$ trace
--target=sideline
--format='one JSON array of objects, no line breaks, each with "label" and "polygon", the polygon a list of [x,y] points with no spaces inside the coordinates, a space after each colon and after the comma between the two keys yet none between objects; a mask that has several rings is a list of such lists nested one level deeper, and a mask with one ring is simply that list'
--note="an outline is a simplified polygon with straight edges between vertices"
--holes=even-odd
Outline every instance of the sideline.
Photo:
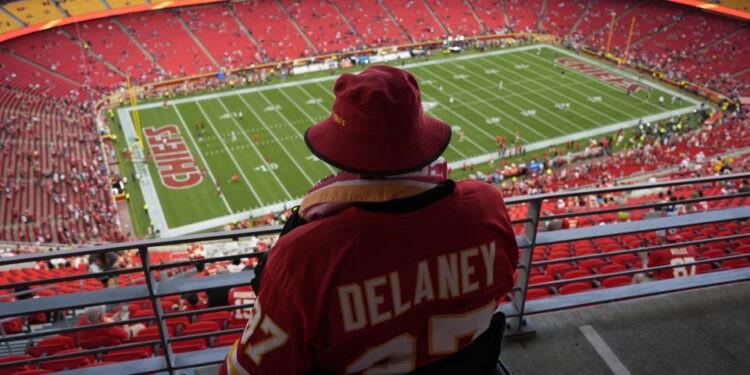
[{"label": "sideline", "polygon": [[[240,221],[264,216],[300,204],[302,197],[228,215],[173,228],[168,227],[162,208],[147,166],[144,162],[134,162],[135,169],[141,178],[139,182],[144,196],[144,200],[149,207],[149,216],[154,222],[154,230],[159,230],[159,237],[168,237],[184,235],[214,228]],[[626,121],[616,123],[529,144],[525,146],[526,151],[534,151],[585,138],[592,138],[636,125],[639,121],[652,122],[669,117],[680,116],[697,110],[701,102],[672,89],[626,71],[619,70],[583,54],[579,55],[557,46],[543,45],[567,56],[579,59],[603,69],[676,96],[695,105]],[[196,102],[255,92],[336,80],[339,75],[297,81],[280,83],[267,86],[246,88],[238,90],[195,96],[167,101],[173,106],[182,103]],[[405,64],[404,69],[479,58],[529,50],[538,48],[539,44],[530,45],[457,57]],[[117,109],[128,145],[138,141],[130,115],[131,107]],[[497,154],[494,152],[448,163],[448,167],[452,169],[462,168],[464,164],[487,162]],[[161,107],[162,103],[157,102],[136,106],[138,110]],[[137,147],[133,149],[135,160],[142,160],[142,151]]]}]

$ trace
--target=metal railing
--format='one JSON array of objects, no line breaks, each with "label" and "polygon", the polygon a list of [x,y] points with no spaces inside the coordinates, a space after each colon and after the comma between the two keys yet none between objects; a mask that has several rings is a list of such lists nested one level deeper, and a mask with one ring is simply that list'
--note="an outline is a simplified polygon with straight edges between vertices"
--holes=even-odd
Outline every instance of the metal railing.
[{"label": "metal railing", "polygon": [[[254,272],[242,272],[188,279],[156,280],[154,271],[253,257],[260,253],[229,255],[200,260],[187,260],[155,265],[151,263],[149,250],[158,246],[222,240],[238,240],[245,237],[279,233],[281,226],[141,241],[0,258],[0,266],[60,258],[136,249],[142,265],[134,268],[13,283],[0,286],[4,290],[126,274],[142,275],[146,280],[144,284],[0,303],[0,319],[27,315],[39,312],[76,309],[96,305],[114,305],[139,300],[149,300],[155,316],[135,318],[109,323],[42,330],[0,337],[1,343],[36,339],[61,334],[72,334],[90,329],[127,324],[155,322],[159,328],[159,339],[141,342],[129,342],[113,347],[104,347],[77,352],[25,359],[0,364],[1,368],[146,346],[163,348],[163,354],[149,358],[90,368],[77,369],[75,373],[100,373],[106,371],[136,373],[148,373],[215,364],[224,359],[229,347],[217,347],[195,352],[173,353],[172,343],[181,341],[242,332],[241,328],[187,336],[169,337],[166,319],[251,307],[253,303],[209,308],[200,310],[166,313],[162,311],[162,298],[221,287],[247,285],[254,276]],[[750,279],[750,267],[704,274],[683,278],[611,288],[600,288],[584,292],[527,301],[527,290],[535,288],[549,288],[575,282],[589,282],[610,277],[630,275],[645,271],[639,267],[615,273],[590,275],[572,279],[560,279],[533,285],[528,284],[532,269],[557,263],[572,262],[664,249],[675,245],[659,245],[572,256],[567,258],[533,261],[534,251],[538,246],[692,226],[733,221],[747,222],[750,217],[750,206],[731,207],[690,214],[552,231],[540,231],[542,222],[585,216],[597,216],[625,211],[661,208],[675,203],[650,203],[553,215],[542,212],[544,202],[587,195],[622,194],[638,190],[670,188],[693,185],[709,185],[750,178],[750,172],[728,175],[563,192],[504,199],[508,206],[523,205],[527,207],[526,217],[512,221],[514,225],[522,225],[523,233],[517,236],[520,253],[516,285],[511,302],[498,305],[508,318],[506,337],[533,334],[534,330],[529,315],[567,308]],[[687,241],[681,245],[695,246],[724,241],[740,241],[750,236],[747,231],[724,236]],[[750,254],[728,253],[721,258],[699,259],[692,263],[647,268],[657,270],[746,258]],[[745,199],[750,193],[735,193],[727,195],[688,199],[677,202],[681,204],[722,200]]]}]

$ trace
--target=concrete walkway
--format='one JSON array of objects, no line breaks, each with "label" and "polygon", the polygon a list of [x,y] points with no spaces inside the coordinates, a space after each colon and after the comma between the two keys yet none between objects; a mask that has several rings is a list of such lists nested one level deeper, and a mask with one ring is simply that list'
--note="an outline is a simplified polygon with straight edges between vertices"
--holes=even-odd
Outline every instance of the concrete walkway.
[{"label": "concrete walkway", "polygon": [[632,300],[531,316],[531,321],[537,330],[536,336],[522,340],[505,340],[501,357],[515,375],[534,374],[621,374],[750,374],[750,281]]}]

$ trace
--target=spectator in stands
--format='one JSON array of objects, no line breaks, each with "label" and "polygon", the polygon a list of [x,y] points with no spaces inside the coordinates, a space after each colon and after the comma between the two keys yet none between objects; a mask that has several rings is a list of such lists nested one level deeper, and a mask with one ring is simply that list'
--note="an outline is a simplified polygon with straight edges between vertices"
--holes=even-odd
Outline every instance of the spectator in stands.
[{"label": "spectator in stands", "polygon": [[[213,307],[224,306],[228,305],[228,293],[232,286],[225,286],[206,290],[207,297],[208,299],[207,303],[209,307]],[[215,274],[224,274],[229,272],[226,267],[221,266],[216,268]]]},{"label": "spectator in stands", "polygon": [[[105,339],[111,339],[113,344],[117,344],[128,341],[133,337],[141,330],[145,328],[144,324],[139,323],[131,325],[111,326],[86,330],[78,332],[78,341],[84,338],[94,338],[101,337]],[[115,315],[116,319],[108,317],[106,314],[104,305],[94,305],[86,308],[79,324],[80,325],[90,325],[113,322],[119,319],[119,315]]]},{"label": "spectator in stands", "polygon": [[[88,272],[91,273],[102,272],[116,270],[119,264],[119,256],[113,252],[107,252],[103,253],[90,255],[90,263]],[[97,278],[103,285],[103,286],[108,288],[116,286],[116,277],[112,276],[104,276]]]},{"label": "spectator in stands", "polygon": [[[679,264],[685,264],[695,262],[696,252],[694,246],[681,246],[663,249],[639,253],[642,261],[643,268],[665,266]],[[639,283],[657,280],[690,276],[695,275],[696,265],[688,265],[679,267],[672,268],[635,274],[633,278],[633,283]],[[670,233],[666,235],[664,230],[657,231],[657,240],[659,245],[671,243],[677,243],[683,241],[682,237],[676,234],[674,229],[670,229]]]},{"label": "spectator in stands", "polygon": [[242,271],[245,267],[243,263],[242,265],[241,259],[237,258],[238,259],[233,259],[230,264],[227,265],[227,270],[231,273],[238,272]]},{"label": "spectator in stands", "polygon": [[199,294],[194,292],[190,292],[192,293],[187,293],[180,298],[177,305],[175,305],[173,309],[177,311],[190,311],[199,310],[206,307],[206,301],[200,298]]},{"label": "spectator in stands", "polygon": [[394,67],[372,66],[357,75],[345,73],[336,80],[332,116],[307,130],[305,140],[314,155],[343,171],[326,178],[310,190],[284,228],[265,265],[254,310],[243,337],[229,353],[220,373],[302,373],[314,369],[329,373],[357,373],[378,368],[403,373],[418,368],[438,367],[448,373],[489,373],[495,367],[505,318],[500,314],[493,318],[497,299],[512,287],[518,250],[503,199],[496,188],[481,181],[448,181],[446,161],[440,156],[450,141],[450,126],[422,114],[420,90],[413,74]]}]

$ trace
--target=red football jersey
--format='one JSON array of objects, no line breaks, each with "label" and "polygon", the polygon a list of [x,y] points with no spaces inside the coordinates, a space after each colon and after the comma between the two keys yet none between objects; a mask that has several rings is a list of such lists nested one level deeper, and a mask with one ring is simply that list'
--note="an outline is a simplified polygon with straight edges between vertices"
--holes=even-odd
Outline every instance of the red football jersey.
[{"label": "red football jersey", "polygon": [[[652,251],[649,256],[648,263],[649,267],[653,267],[669,265],[675,265],[695,262],[696,253],[693,246],[686,246]],[[654,272],[655,277],[659,279],[666,279],[690,276],[695,275],[696,269],[695,264],[686,266],[660,270]]]},{"label": "red football jersey", "polygon": [[232,347],[222,368],[221,374],[299,374],[315,366],[335,374],[358,373],[371,369],[384,373],[404,373],[446,357],[464,347],[488,328],[498,298],[511,289],[518,256],[517,244],[503,200],[497,189],[483,182],[464,181],[456,184],[454,192],[421,209],[404,213],[378,212],[351,207],[336,214],[298,227],[281,238],[272,250],[263,275],[263,287],[241,339]]},{"label": "red football jersey", "polygon": [[[228,293],[228,303],[231,305],[241,305],[255,302],[256,296],[251,285],[246,286],[241,286],[230,289]],[[230,320],[230,325],[238,328],[238,323],[245,324],[250,318],[252,309],[251,307],[233,310]]]}]

